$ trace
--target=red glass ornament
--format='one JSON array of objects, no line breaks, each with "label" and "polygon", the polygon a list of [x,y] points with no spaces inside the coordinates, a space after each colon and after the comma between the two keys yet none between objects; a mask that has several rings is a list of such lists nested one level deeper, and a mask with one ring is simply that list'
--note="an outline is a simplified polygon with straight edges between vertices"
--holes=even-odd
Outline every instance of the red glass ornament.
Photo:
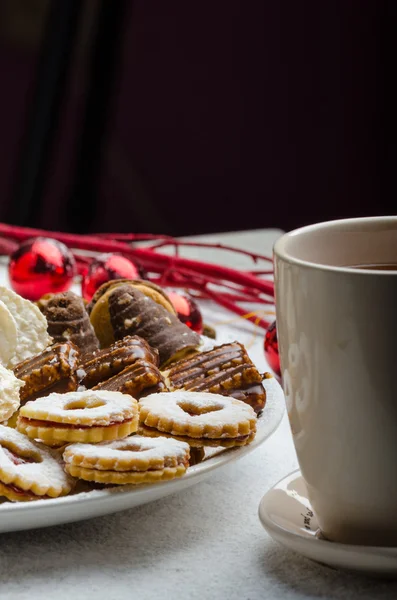
[{"label": "red glass ornament", "polygon": [[266,359],[269,365],[276,375],[281,376],[280,363],[278,345],[277,330],[276,325],[276,321],[274,321],[267,330],[265,337],[264,344],[264,348]]},{"label": "red glass ornament", "polygon": [[90,301],[98,288],[104,283],[111,280],[122,279],[140,279],[144,276],[137,265],[127,258],[121,255],[115,254],[102,254],[97,257],[90,265],[82,280],[82,295],[86,301]]},{"label": "red glass ornament", "polygon": [[34,302],[47,293],[57,293],[69,290],[73,282],[73,278],[76,272],[75,260],[71,251],[62,243],[53,239],[41,237],[37,237],[25,241],[11,254],[8,270],[10,283],[13,290],[22,296]]},{"label": "red glass ornament", "polygon": [[203,321],[201,312],[196,302],[190,294],[184,291],[165,290],[170,299],[177,313],[178,318],[190,328],[201,335],[203,332]]}]

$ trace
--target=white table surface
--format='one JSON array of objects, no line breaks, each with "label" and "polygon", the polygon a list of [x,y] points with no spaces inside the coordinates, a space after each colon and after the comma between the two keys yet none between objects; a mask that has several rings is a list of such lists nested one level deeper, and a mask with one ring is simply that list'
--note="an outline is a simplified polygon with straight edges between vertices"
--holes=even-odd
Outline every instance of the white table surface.
[{"label": "white table surface", "polygon": [[[193,600],[221,599],[230,600],[307,600],[316,598],[346,600],[393,599],[397,598],[397,583],[371,579],[332,570],[296,555],[280,546],[267,535],[257,517],[258,503],[267,489],[298,466],[287,421],[285,417],[277,432],[261,447],[248,456],[216,473],[208,480],[180,493],[132,510],[84,522],[38,530],[1,534],[0,539],[0,598],[14,600],[30,599],[77,600],[91,597],[97,600],[129,599],[152,600],[176,599]],[[269,253],[280,232],[275,230],[205,236],[206,240],[220,241],[245,247],[258,252]],[[229,262],[231,256],[214,251],[208,254],[200,252],[202,258]],[[248,264],[242,256],[234,265],[243,267]],[[190,250],[190,256],[196,256],[196,250]]]}]

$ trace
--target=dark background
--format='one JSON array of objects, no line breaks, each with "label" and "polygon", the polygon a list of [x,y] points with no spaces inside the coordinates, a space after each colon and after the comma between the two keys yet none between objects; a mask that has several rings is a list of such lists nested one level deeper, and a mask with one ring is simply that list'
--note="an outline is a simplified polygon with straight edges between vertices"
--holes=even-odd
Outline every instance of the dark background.
[{"label": "dark background", "polygon": [[394,48],[396,3],[383,0],[300,1],[234,0],[203,1],[141,0],[0,0],[0,221],[60,230],[89,231],[123,231],[185,234],[267,227],[289,229],[306,223],[340,217],[396,213],[394,173],[395,155],[393,116],[396,106]]}]

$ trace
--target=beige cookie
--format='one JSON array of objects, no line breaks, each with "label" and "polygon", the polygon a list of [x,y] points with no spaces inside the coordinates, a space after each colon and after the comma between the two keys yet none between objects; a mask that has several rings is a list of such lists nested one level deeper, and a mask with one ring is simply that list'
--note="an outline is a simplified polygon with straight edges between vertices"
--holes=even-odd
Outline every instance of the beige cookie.
[{"label": "beige cookie", "polygon": [[34,442],[13,429],[0,425],[0,495],[14,502],[34,500],[48,498],[55,498],[69,493],[73,485],[73,480],[65,473],[59,455],[38,443]]},{"label": "beige cookie", "polygon": [[16,350],[18,335],[16,323],[11,313],[5,304],[0,299],[0,364],[5,366],[8,365]]},{"label": "beige cookie", "polygon": [[66,471],[77,478],[108,484],[134,484],[155,482],[173,478],[183,475],[189,465],[190,448],[188,444],[173,439],[160,437],[153,439],[136,435],[132,435],[122,440],[94,445],[90,444],[74,444],[67,446],[63,454]]},{"label": "beige cookie", "polygon": [[81,392],[71,392],[63,394],[53,393],[43,398],[28,402],[20,409],[17,421],[17,429],[33,439],[37,439],[50,446],[55,446],[65,443],[79,442],[88,443],[95,443],[124,438],[137,430],[138,424],[138,402],[130,396],[119,392],[86,390]]},{"label": "beige cookie", "polygon": [[0,422],[8,420],[18,409],[20,405],[20,388],[24,386],[24,382],[16,378],[13,372],[0,365]]},{"label": "beige cookie", "polygon": [[51,338],[47,332],[47,322],[37,306],[32,302],[23,298],[8,288],[0,286],[0,299],[6,306],[14,318],[17,330],[17,343],[15,351],[8,362],[7,366],[11,368],[20,362],[34,356],[39,353],[51,344]]},{"label": "beige cookie", "polygon": [[216,394],[184,391],[175,392],[152,394],[140,400],[140,431],[146,435],[156,435],[157,432],[175,436],[186,441],[191,440],[192,445],[198,446],[202,445],[223,446],[244,445],[252,441],[256,431],[257,417],[251,406],[239,400]]},{"label": "beige cookie", "polygon": [[[244,446],[249,444],[254,440],[256,432],[255,431],[248,435],[244,435],[233,438],[195,438],[187,436],[166,433],[155,428],[148,427],[140,423],[137,433],[142,436],[154,438],[159,436],[172,438],[182,442],[188,443],[191,448],[191,460],[195,456],[194,451],[198,451],[202,450],[206,447],[215,447],[230,448]],[[191,462],[190,464],[195,464]]]}]

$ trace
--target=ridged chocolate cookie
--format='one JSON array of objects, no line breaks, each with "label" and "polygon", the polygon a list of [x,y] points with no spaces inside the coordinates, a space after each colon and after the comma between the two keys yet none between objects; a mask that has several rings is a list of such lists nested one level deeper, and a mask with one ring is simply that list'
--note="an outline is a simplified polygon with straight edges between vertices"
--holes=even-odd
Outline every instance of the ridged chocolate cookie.
[{"label": "ridged chocolate cookie", "polygon": [[123,338],[127,335],[138,335],[147,341],[150,346],[158,350],[161,368],[196,351],[201,341],[200,336],[191,330],[174,315],[170,313],[163,307],[131,285],[125,284],[112,290],[108,298],[110,321],[114,336],[118,340]]},{"label": "ridged chocolate cookie", "polygon": [[37,305],[46,318],[48,325],[48,332],[55,342],[72,342],[79,348],[82,355],[88,353],[95,351],[99,348],[99,343],[92,326],[82,298],[71,292],[63,292],[61,293],[52,295],[45,297],[38,301]]}]

